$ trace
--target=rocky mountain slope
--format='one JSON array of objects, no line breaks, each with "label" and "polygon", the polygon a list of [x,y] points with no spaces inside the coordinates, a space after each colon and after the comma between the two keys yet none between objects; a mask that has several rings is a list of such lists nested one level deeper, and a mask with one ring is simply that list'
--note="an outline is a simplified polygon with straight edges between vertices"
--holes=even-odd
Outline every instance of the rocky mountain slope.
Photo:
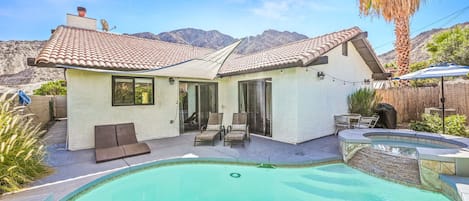
[{"label": "rocky mountain slope", "polygon": [[234,38],[228,35],[219,32],[215,30],[207,31],[191,28],[187,28],[185,29],[180,29],[168,32],[163,32],[158,34],[154,34],[149,32],[145,32],[132,34],[126,34],[138,37],[150,39],[159,40],[176,43],[187,44],[193,45],[193,46],[210,48],[214,49],[218,49],[223,47],[234,42],[235,40]]},{"label": "rocky mountain slope", "polygon": [[254,36],[250,36],[244,39],[234,52],[241,54],[247,54],[256,52],[260,51],[285,44],[296,41],[305,39],[309,38],[307,36],[293,32],[284,31],[282,32],[275,30],[265,30],[262,34]]},{"label": "rocky mountain slope", "polygon": [[[152,33],[146,32],[131,34],[127,34],[133,36],[170,42],[194,45],[195,46],[216,49],[226,46],[236,41],[237,39],[225,34],[219,32],[215,30],[209,31],[199,30],[201,29],[186,28],[188,29],[181,29],[168,32],[163,32],[157,35]],[[244,40],[234,52],[241,54],[247,54],[263,50],[288,43],[308,38],[307,36],[293,32],[284,31],[282,32],[275,30],[266,30],[261,34],[244,38]]]},{"label": "rocky mountain slope", "polygon": [[[59,69],[41,68],[33,68],[27,65],[25,60],[29,57],[36,57],[45,41],[0,41],[0,90],[6,91],[11,88],[15,89],[19,86],[26,85],[33,83],[39,83],[51,80],[63,79],[63,70]],[[30,88],[26,86],[25,88]]]},{"label": "rocky mountain slope", "polygon": [[[412,48],[411,50],[410,57],[411,63],[422,61],[426,60],[430,58],[430,56],[426,50],[426,45],[431,39],[433,35],[450,29],[455,27],[456,26],[460,26],[469,27],[469,22],[464,22],[466,23],[457,24],[449,28],[444,28],[434,29],[427,31],[421,33],[411,39]],[[395,61],[396,57],[396,52],[393,50],[390,51],[382,54],[378,56],[382,64],[386,64]]]}]

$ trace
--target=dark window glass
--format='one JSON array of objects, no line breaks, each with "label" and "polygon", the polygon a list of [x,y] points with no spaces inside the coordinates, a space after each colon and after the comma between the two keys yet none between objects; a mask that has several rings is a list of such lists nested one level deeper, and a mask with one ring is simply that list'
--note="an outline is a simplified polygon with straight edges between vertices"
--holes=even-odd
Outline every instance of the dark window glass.
[{"label": "dark window glass", "polygon": [[347,42],[346,42],[342,44],[342,55],[344,56],[348,56],[348,46]]},{"label": "dark window glass", "polygon": [[153,96],[154,98],[153,85],[153,78],[143,78],[121,77],[113,77],[113,86],[112,102],[114,106],[133,105],[150,105],[154,103]]},{"label": "dark window glass", "polygon": [[153,81],[152,79],[142,78],[135,78],[135,104],[153,104]]}]

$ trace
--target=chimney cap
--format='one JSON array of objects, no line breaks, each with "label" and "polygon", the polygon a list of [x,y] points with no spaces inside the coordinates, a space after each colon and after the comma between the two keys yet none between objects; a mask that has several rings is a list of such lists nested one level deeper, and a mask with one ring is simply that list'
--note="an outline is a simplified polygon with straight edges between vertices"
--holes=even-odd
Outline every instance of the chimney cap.
[{"label": "chimney cap", "polygon": [[78,6],[77,9],[77,11],[86,11],[86,8],[84,7]]}]

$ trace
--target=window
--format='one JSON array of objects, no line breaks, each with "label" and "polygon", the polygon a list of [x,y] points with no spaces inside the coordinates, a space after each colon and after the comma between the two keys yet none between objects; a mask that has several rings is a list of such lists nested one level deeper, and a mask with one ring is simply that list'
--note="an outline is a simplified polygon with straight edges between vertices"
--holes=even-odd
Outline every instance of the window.
[{"label": "window", "polygon": [[348,56],[348,42],[346,42],[342,44],[342,55],[344,56]]},{"label": "window", "polygon": [[154,82],[153,78],[145,78],[123,77],[118,77],[116,76],[112,78],[112,106],[139,105],[153,105],[154,103],[153,96],[154,98]]}]

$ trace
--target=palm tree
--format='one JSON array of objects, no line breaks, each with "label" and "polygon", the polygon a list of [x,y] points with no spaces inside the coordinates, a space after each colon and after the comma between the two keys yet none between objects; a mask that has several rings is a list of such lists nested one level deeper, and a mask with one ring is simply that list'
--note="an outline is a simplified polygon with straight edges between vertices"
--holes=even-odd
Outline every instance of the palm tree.
[{"label": "palm tree", "polygon": [[409,72],[410,56],[410,39],[409,20],[412,15],[418,10],[421,2],[420,0],[359,0],[359,9],[361,14],[367,16],[381,16],[388,22],[394,22],[395,26],[395,31],[396,39],[395,46],[397,57],[398,75],[402,75]]}]

